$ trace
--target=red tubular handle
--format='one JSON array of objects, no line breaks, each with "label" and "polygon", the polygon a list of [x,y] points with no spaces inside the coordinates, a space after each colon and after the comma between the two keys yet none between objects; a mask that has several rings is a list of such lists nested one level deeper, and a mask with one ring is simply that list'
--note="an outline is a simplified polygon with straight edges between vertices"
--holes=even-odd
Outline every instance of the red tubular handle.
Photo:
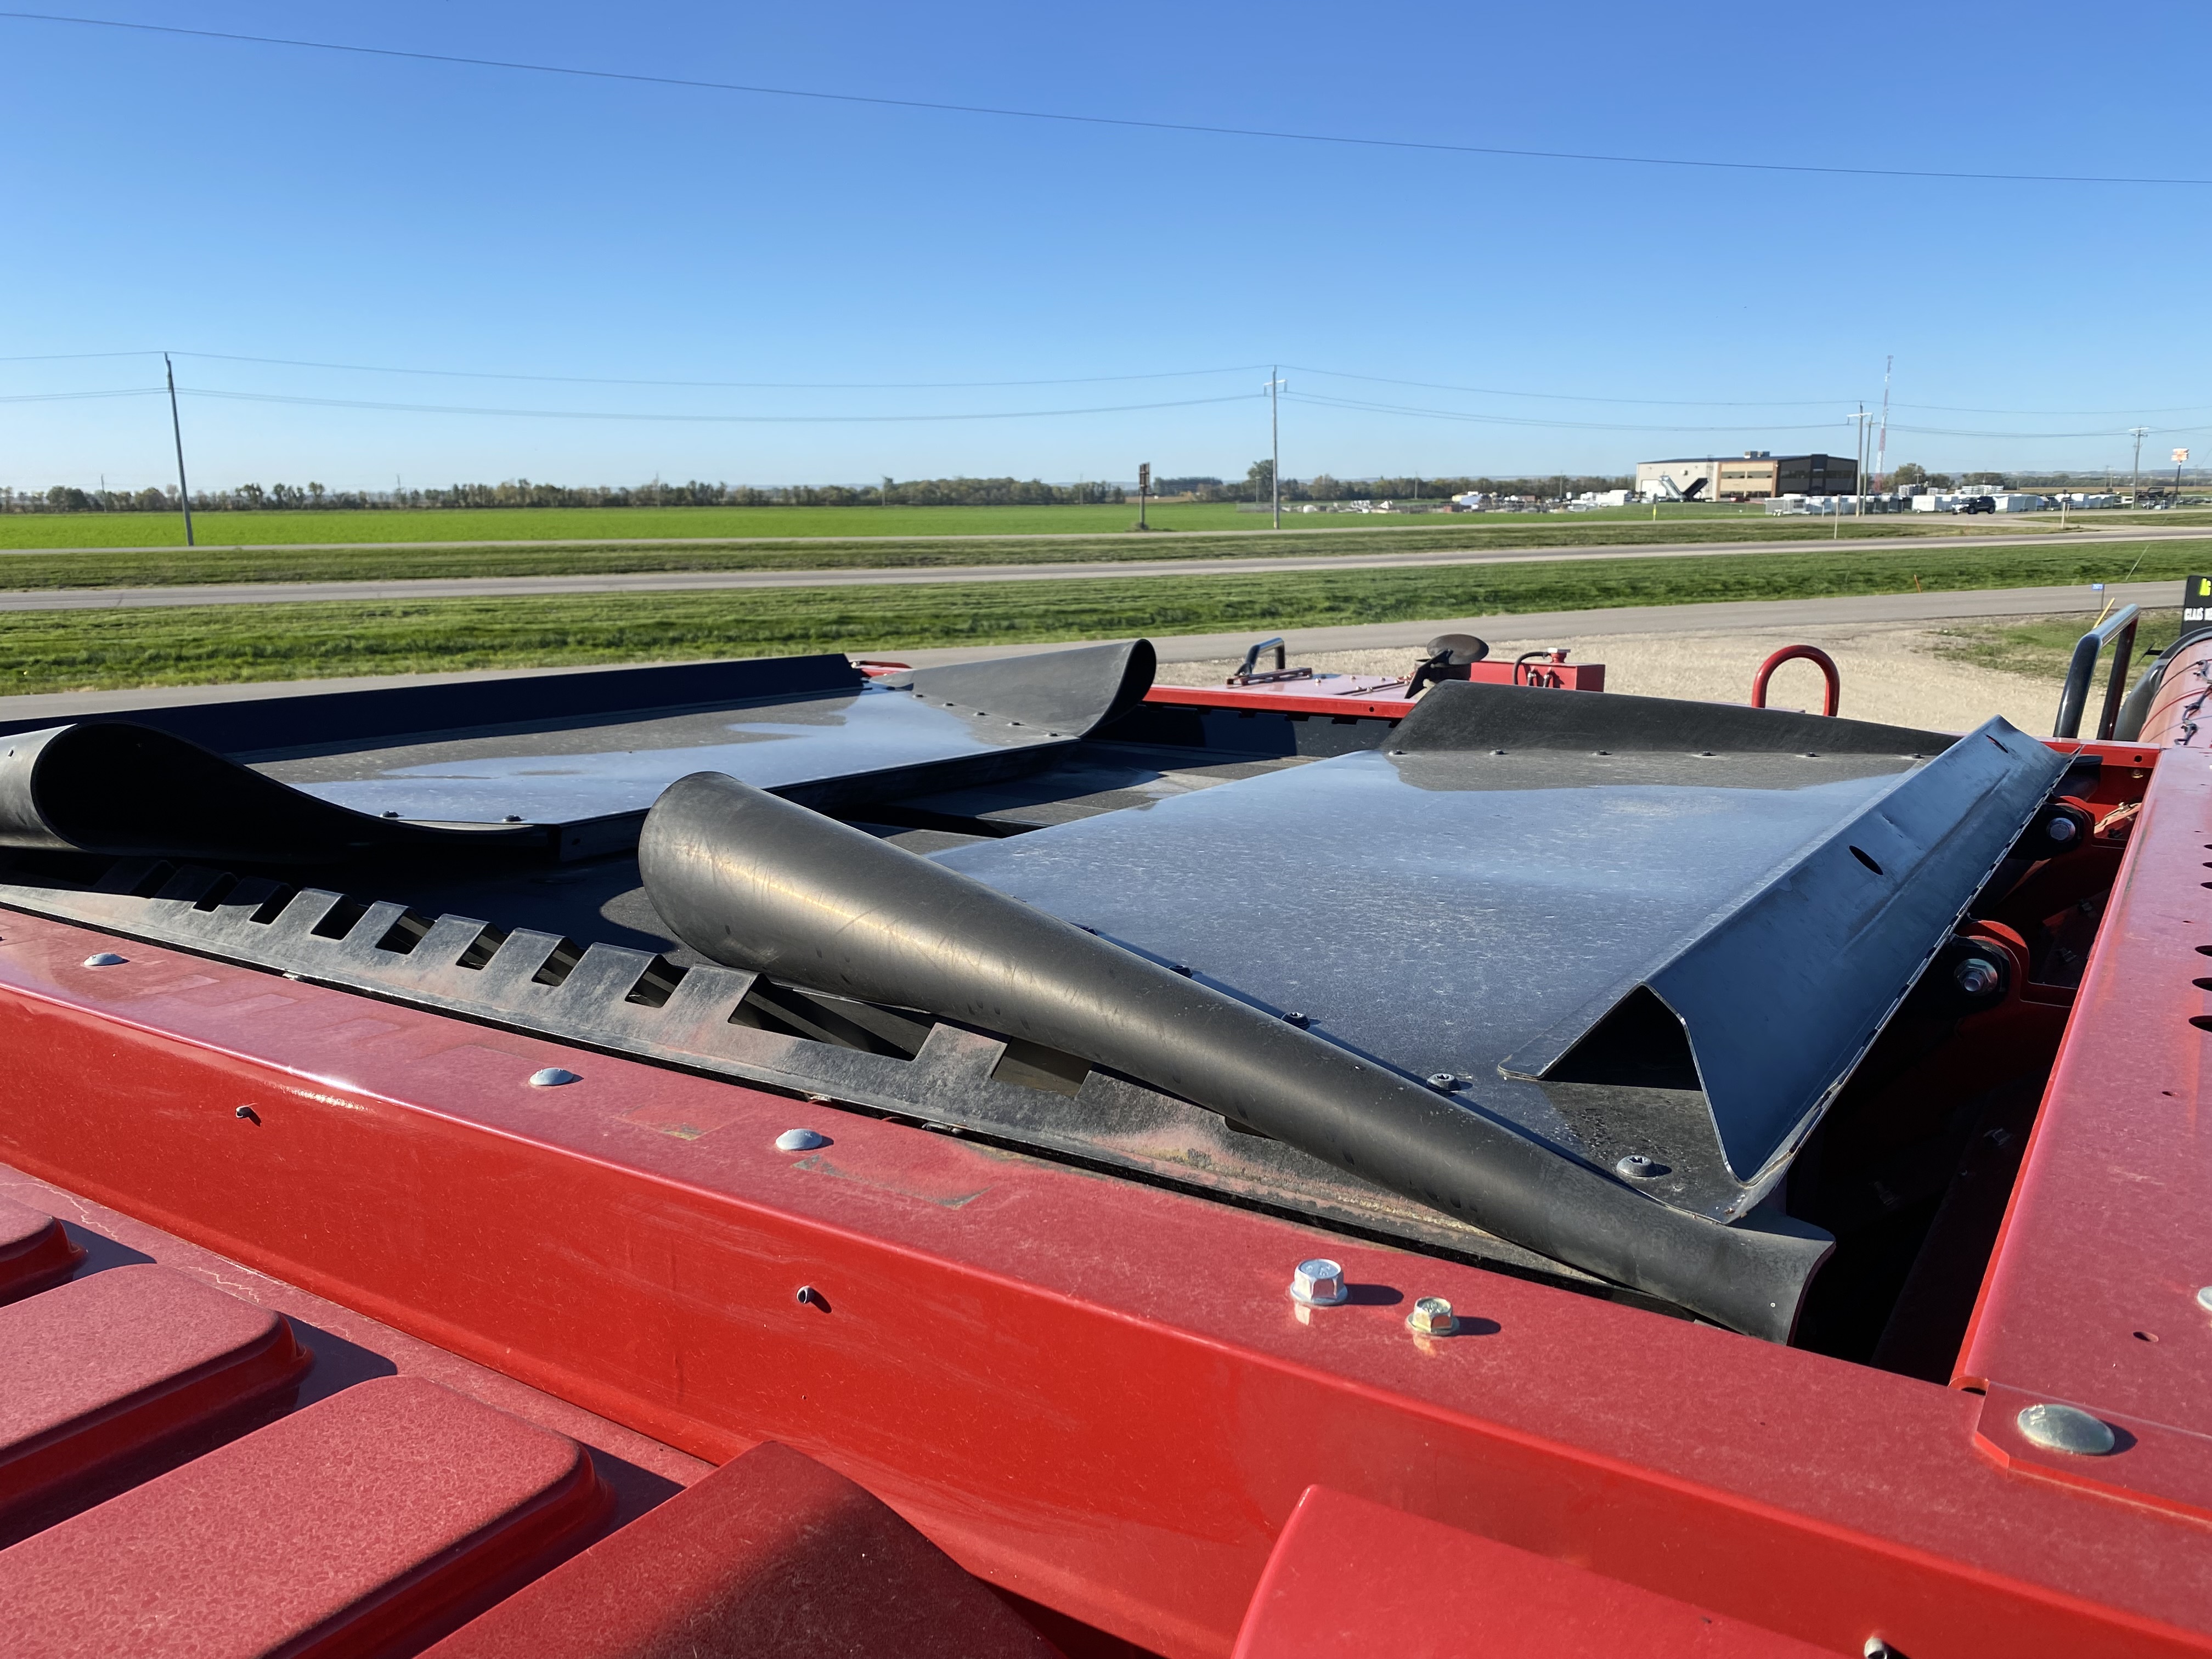
[{"label": "red tubular handle", "polygon": [[1765,708],[1768,684],[1774,670],[1787,661],[1802,659],[1817,663],[1826,679],[1824,716],[1836,716],[1840,704],[1840,676],[1835,662],[1823,651],[1809,645],[1799,644],[1780,648],[1769,656],[1756,672],[1751,697],[1751,707]]}]

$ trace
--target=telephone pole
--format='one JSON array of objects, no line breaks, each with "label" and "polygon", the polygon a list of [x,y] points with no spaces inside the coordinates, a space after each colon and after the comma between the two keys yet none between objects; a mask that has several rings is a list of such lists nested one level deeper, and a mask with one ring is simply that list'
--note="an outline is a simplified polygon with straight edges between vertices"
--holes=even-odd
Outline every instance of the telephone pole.
[{"label": "telephone pole", "polygon": [[181,438],[181,429],[173,379],[173,370],[168,354],[165,352],[164,358],[168,394],[172,407],[173,422],[179,482],[179,496],[187,547],[195,545]]},{"label": "telephone pole", "polygon": [[1279,377],[1279,370],[1271,369],[1271,379],[1265,388],[1270,398],[1271,409],[1271,495],[1273,528],[1280,529],[1280,506],[1279,394],[1286,383]]},{"label": "telephone pole", "polygon": [[1890,400],[1890,386],[1894,355],[1886,357],[1881,413],[1875,465],[1876,481],[1879,485],[1886,477],[1887,422]]},{"label": "telephone pole", "polygon": [[2131,509],[2139,505],[2140,476],[2140,459],[2142,440],[2148,434],[2148,428],[2138,426],[2129,429],[2134,442],[2134,457],[2132,469],[2130,506]]}]

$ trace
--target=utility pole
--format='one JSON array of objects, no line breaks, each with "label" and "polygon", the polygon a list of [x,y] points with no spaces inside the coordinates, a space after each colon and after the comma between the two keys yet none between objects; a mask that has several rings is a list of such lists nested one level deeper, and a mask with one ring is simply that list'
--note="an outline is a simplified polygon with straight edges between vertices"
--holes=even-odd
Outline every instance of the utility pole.
[{"label": "utility pole", "polygon": [[[1867,423],[1871,417],[1862,404],[1858,411],[1847,418],[1855,422],[1855,516],[1863,518],[1865,505],[1865,483],[1864,476],[1871,434]],[[1839,536],[1839,513],[1838,532]]]},{"label": "utility pole", "polygon": [[1878,484],[1886,477],[1887,421],[1890,398],[1890,386],[1893,360],[1893,355],[1886,357],[1881,413],[1875,463],[1875,473]]},{"label": "utility pole", "polygon": [[2130,506],[2131,510],[2139,505],[2141,448],[2143,438],[2148,435],[2148,428],[2138,426],[2129,429],[2134,442],[2134,457],[2132,469]]},{"label": "utility pole", "polygon": [[187,547],[195,545],[181,438],[181,429],[173,379],[173,370],[168,354],[165,352],[164,358],[169,399],[172,404],[173,434],[175,442],[179,482],[179,495]]},{"label": "utility pole", "polygon": [[880,505],[887,508],[890,503],[892,482],[892,478],[886,474],[883,478]]},{"label": "utility pole", "polygon": [[1265,388],[1270,398],[1271,410],[1271,495],[1273,528],[1280,529],[1279,393],[1285,384],[1279,377],[1278,369],[1271,369],[1271,379]]}]

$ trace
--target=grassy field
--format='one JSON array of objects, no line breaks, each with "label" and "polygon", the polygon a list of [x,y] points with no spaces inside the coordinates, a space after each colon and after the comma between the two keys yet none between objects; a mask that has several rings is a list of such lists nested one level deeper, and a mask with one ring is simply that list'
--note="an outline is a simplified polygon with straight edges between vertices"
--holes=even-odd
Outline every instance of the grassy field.
[{"label": "grassy field", "polygon": [[[1954,624],[1940,631],[1938,647],[1941,655],[1980,667],[2032,676],[2055,683],[2063,680],[2074,648],[2084,631],[2081,617],[2040,619],[2016,623]],[[2133,650],[2138,662],[2154,649],[2163,649],[2177,640],[2181,626],[2179,607],[2143,610]],[[2101,665],[2094,683],[2101,688],[2106,670]]]},{"label": "grassy field", "polygon": [[2179,578],[2212,555],[2212,541],[1864,552],[1840,561],[1830,550],[1477,567],[875,587],[802,587],[726,593],[678,593],[0,613],[0,679],[14,692],[772,654],[823,650],[888,651],[936,646],[1244,630],[1625,606],[2069,584],[2115,577],[2139,558],[2138,579]]},{"label": "grassy field", "polygon": [[[828,538],[663,546],[637,544],[295,548],[280,546],[0,554],[0,590],[227,583],[428,579],[462,577],[963,566],[1556,548],[1630,547],[1680,542],[1831,544],[1839,526],[1755,516],[1606,520],[1595,514],[1429,517],[1388,528],[1340,515],[1277,532],[1016,536],[951,540]],[[1876,518],[1840,526],[1844,541],[1909,534],[1933,542],[1990,532],[1991,520]],[[2112,540],[2115,526],[2081,535],[2086,546]],[[1996,528],[2023,533],[2052,526],[2008,520]],[[0,528],[22,521],[0,517]]]},{"label": "grassy field", "polygon": [[[204,547],[271,547],[307,544],[538,542],[681,538],[733,539],[790,538],[842,539],[942,536],[1122,536],[1133,527],[1137,509],[1127,506],[1004,507],[678,507],[221,512],[196,515],[196,539]],[[181,520],[176,514],[0,514],[0,549],[183,547]],[[1601,509],[1585,514],[1451,515],[1450,525],[1510,533],[1559,525],[1723,526],[1742,521],[1826,530],[1799,520],[1771,520],[1757,503],[1686,503]],[[1271,529],[1265,515],[1238,511],[1235,502],[1152,504],[1148,516],[1154,531],[1166,534]],[[1284,532],[1340,532],[1353,526],[1431,526],[1443,522],[1433,514],[1352,515],[1285,511]],[[1934,527],[1925,514],[1870,520],[1908,532]],[[1984,517],[1971,522],[1979,529],[2011,527]],[[2186,514],[2143,515],[2184,521]]]}]

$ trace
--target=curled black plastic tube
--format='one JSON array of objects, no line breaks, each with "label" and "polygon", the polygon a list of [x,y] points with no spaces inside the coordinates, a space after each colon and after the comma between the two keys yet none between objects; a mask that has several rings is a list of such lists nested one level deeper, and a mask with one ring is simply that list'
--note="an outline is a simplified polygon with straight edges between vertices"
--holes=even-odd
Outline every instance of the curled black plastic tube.
[{"label": "curled black plastic tube", "polygon": [[639,848],[646,889],[664,921],[682,940],[713,960],[821,989],[921,1010],[1067,1052],[1227,1115],[1361,1177],[1557,1259],[1769,1340],[1786,1340],[1810,1278],[1833,1243],[1826,1234],[1787,1218],[1725,1226],[1668,1208],[1611,1176],[1547,1150],[1461,1096],[1447,1097],[927,860],[717,773],[699,773],[672,784],[648,815]]}]

